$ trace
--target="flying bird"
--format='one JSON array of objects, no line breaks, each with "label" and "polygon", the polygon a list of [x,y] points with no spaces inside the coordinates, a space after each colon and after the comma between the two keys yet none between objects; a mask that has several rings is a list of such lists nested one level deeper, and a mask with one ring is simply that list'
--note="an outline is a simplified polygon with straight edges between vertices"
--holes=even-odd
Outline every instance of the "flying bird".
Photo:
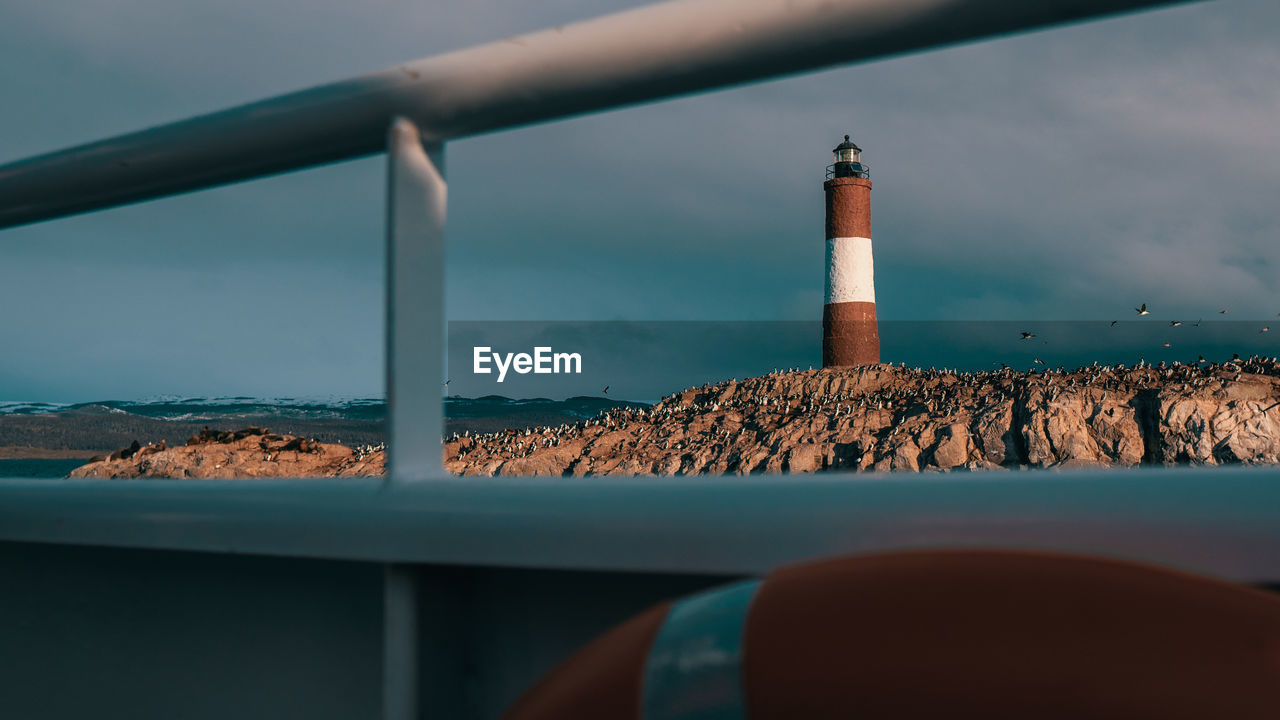
[{"label": "flying bird", "polygon": [[1269,332],[1270,329],[1269,326],[1265,326],[1260,329],[1259,333],[1264,333]]},{"label": "flying bird", "polygon": [[1022,331],[1021,334],[1021,340],[1027,340],[1037,336],[1035,334],[1030,332]]},{"label": "flying bird", "polygon": [[1163,349],[1164,348],[1168,348],[1171,347],[1171,344],[1167,342],[1166,342],[1162,344]]},{"label": "flying bird", "polygon": [[1170,327],[1177,327],[1182,325],[1183,323],[1180,321],[1170,321]]},{"label": "flying bird", "polygon": [[1037,364],[1043,365],[1047,364],[1045,362],[1038,358],[1034,358],[1033,362]]},{"label": "flying bird", "polygon": [[1219,311],[1219,314],[1228,314],[1229,311],[1226,309],[1224,309]]},{"label": "flying bird", "polygon": [[1144,302],[1140,307],[1134,309],[1138,316],[1148,315],[1149,313],[1147,306]]},{"label": "flying bird", "polygon": [[602,394],[607,394],[610,386],[608,385],[606,385],[602,390]]},{"label": "flying bird", "polygon": [[1193,325],[1194,327],[1198,327],[1201,325],[1202,319],[1198,319]]},{"label": "flying bird", "polygon": [[1207,362],[1206,361],[1203,355],[1199,355],[1197,361],[1199,363]]},{"label": "flying bird", "polygon": [[1118,320],[1113,320],[1112,322],[1111,320],[1110,326],[1113,327],[1118,324]]}]

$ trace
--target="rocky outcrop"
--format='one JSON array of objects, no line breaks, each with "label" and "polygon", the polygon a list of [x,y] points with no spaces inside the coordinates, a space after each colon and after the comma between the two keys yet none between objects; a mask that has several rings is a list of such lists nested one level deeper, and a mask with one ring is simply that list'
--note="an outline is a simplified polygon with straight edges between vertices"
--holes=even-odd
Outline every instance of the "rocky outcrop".
[{"label": "rocky outcrop", "polygon": [[926,471],[1280,462],[1280,365],[1270,357],[1221,364],[1097,367],[1024,373],[1008,370],[974,373],[911,369],[888,365],[775,373],[762,377],[690,389],[666,398],[652,409],[619,409],[578,424],[449,437],[445,443],[445,467],[454,473],[489,475],[573,475],[798,473],[828,470]]},{"label": "rocky outcrop", "polygon": [[164,442],[142,446],[137,442],[104,458],[97,458],[72,472],[70,477],[85,478],[212,478],[297,477],[354,477],[382,475],[385,471],[385,452],[382,448],[365,446],[355,449],[340,445],[289,435],[279,435],[262,428],[252,427],[236,431],[203,430],[190,438],[185,446],[167,448]]},{"label": "rocky outcrop", "polygon": [[[622,406],[575,424],[451,436],[444,441],[445,466],[452,473],[478,475],[645,475],[799,473],[826,471],[939,471],[1163,465],[1280,464],[1280,365],[1274,359],[1252,358],[1225,364],[1082,368],[1074,371],[960,373],[883,365],[777,373],[685,390],[650,408]],[[74,471],[73,477],[184,477],[207,478],[382,475],[385,471],[386,455],[381,446],[353,448],[253,428],[233,432],[205,430],[178,447],[136,444]]]}]

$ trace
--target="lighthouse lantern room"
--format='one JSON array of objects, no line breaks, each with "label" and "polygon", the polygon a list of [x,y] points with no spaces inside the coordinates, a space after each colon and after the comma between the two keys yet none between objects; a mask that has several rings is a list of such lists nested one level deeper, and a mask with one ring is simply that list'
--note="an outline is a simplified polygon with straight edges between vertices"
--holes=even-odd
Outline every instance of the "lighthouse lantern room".
[{"label": "lighthouse lantern room", "polygon": [[827,169],[827,180],[836,177],[848,177],[869,178],[869,168],[861,163],[861,148],[851,141],[849,135],[844,135],[844,141],[833,149],[835,157],[834,164]]}]

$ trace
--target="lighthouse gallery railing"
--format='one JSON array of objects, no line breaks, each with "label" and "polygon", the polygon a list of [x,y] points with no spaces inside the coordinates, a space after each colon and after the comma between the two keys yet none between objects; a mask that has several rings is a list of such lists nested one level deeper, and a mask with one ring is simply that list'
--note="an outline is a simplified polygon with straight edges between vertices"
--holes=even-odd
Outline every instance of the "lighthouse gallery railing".
[{"label": "lighthouse gallery railing", "polygon": [[610,481],[457,480],[445,477],[440,465],[445,187],[441,161],[446,141],[481,133],[1107,14],[1172,4],[1169,0],[686,0],[659,4],[398,65],[375,73],[0,166],[0,229],[388,151],[387,387],[391,460],[388,481],[78,483],[15,481],[0,482],[0,541],[204,551],[344,559],[387,564],[383,696],[385,717],[416,715],[418,647],[410,640],[420,604],[403,563],[731,575],[756,572],[803,556],[889,547],[982,543],[1091,549],[1159,560],[1255,582],[1280,581],[1280,524],[1274,471],[1215,471],[1209,494],[1202,475],[1161,471],[1140,476],[1088,473],[1025,481],[987,478],[943,485],[924,479],[862,484],[817,479],[785,483],[745,479]]}]

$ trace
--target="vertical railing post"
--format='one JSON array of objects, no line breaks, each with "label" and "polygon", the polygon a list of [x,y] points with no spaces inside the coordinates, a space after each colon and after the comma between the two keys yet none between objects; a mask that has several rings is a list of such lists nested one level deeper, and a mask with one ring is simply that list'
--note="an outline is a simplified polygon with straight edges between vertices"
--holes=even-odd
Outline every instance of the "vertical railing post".
[{"label": "vertical railing post", "polygon": [[[443,146],[424,147],[419,129],[408,118],[396,117],[387,132],[388,186],[386,266],[386,380],[388,457],[387,484],[438,477],[443,473],[442,452],[443,411],[442,392],[446,330],[444,311],[444,229],[448,188],[443,176]],[[416,720],[419,716],[419,684],[418,576],[413,566],[387,565],[384,577],[383,658],[383,720]]]},{"label": "vertical railing post", "polygon": [[444,356],[446,327],[444,313],[444,228],[448,188],[443,176],[443,145],[424,148],[418,128],[406,118],[394,118],[388,133],[388,212],[387,223],[386,374],[388,458],[388,483],[440,476],[443,472],[442,452]]},{"label": "vertical railing post", "polygon": [[418,720],[420,716],[419,701],[419,652],[420,638],[418,622],[419,605],[418,590],[418,576],[415,568],[409,565],[389,564],[384,567],[382,687],[382,720]]}]

